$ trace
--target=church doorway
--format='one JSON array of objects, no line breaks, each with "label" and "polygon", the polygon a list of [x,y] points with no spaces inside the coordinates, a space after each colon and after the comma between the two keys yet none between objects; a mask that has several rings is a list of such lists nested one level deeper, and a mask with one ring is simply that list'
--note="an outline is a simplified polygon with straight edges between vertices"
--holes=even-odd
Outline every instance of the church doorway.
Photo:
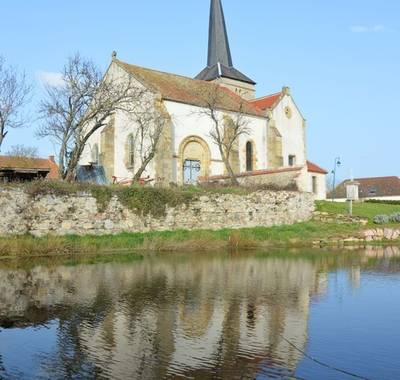
[{"label": "church doorway", "polygon": [[183,170],[183,174],[184,184],[196,184],[201,171],[201,165],[200,161],[196,160],[186,160],[184,161]]},{"label": "church doorway", "polygon": [[189,136],[181,142],[179,150],[178,173],[178,183],[183,184],[196,184],[200,177],[205,177],[210,175],[211,159],[210,151],[205,141],[197,136]]}]

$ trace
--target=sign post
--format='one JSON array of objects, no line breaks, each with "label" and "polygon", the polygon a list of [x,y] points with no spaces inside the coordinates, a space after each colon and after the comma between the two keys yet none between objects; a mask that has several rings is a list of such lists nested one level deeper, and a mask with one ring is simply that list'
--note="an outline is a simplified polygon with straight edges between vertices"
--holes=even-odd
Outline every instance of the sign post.
[{"label": "sign post", "polygon": [[346,193],[347,199],[349,202],[349,213],[351,217],[353,214],[353,202],[359,200],[359,185],[361,184],[353,180],[350,181],[346,182]]}]

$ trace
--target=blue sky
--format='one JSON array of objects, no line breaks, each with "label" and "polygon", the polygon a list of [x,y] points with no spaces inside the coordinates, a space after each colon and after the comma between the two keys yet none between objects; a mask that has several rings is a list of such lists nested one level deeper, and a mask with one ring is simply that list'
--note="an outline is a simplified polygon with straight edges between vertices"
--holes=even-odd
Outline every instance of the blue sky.
[{"label": "blue sky", "polygon": [[[397,155],[400,138],[400,92],[399,62],[400,4],[399,0],[291,0],[283,1],[261,0],[223,0],[234,65],[257,82],[258,96],[276,92],[284,85],[290,86],[294,97],[308,121],[308,150],[310,159],[330,170],[337,155],[344,161],[338,177],[349,177],[351,170],[356,176],[400,175]],[[112,50],[116,50],[120,59],[131,63],[189,76],[195,76],[206,64],[209,0],[116,0],[112,1],[98,0],[1,0],[0,53],[11,64],[25,71],[36,87],[34,100],[30,108],[32,119],[30,128],[11,131],[4,144],[3,151],[16,144],[39,145],[41,155],[54,154],[55,149],[49,141],[34,138],[34,130],[38,123],[34,118],[36,104],[42,95],[41,80],[49,78],[60,70],[68,56],[78,51],[105,69],[110,62]]]}]

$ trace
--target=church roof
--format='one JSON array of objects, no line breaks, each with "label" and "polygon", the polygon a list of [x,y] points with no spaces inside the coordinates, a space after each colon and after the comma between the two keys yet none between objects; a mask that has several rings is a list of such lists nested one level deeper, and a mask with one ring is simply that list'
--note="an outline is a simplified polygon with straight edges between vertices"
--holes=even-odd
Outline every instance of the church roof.
[{"label": "church roof", "polygon": [[224,14],[221,2],[221,0],[211,0],[209,30],[208,56],[207,67],[197,75],[196,79],[211,81],[221,77],[232,79],[252,84],[256,84],[253,80],[234,68],[228,38]]},{"label": "church roof", "polygon": [[257,116],[263,116],[262,111],[252,104],[228,89],[214,83],[169,73],[167,73],[125,63],[115,58],[114,62],[137,79],[151,90],[158,92],[164,99],[202,107],[207,106],[207,99],[214,91],[218,91],[217,102],[216,107],[228,111],[236,112],[239,110],[247,114]]},{"label": "church roof", "polygon": [[282,92],[280,92],[260,98],[251,101],[252,104],[258,108],[264,111],[272,108],[278,103],[282,96]]},{"label": "church roof", "polygon": [[237,80],[241,81],[246,83],[255,84],[255,82],[245,75],[233,67],[228,67],[222,64],[218,63],[213,66],[209,67],[208,66],[199,73],[195,78],[198,79],[207,81],[211,81],[221,77]]}]

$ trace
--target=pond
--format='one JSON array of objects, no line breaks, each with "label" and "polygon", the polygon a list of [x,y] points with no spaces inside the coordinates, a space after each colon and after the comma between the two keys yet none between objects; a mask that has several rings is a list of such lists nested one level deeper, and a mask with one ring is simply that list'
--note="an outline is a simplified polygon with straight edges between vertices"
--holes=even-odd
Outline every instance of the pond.
[{"label": "pond", "polygon": [[0,261],[0,379],[276,379],[400,379],[400,251],[397,247],[371,248],[360,251],[337,252],[317,250],[286,252],[267,252],[175,255],[115,256],[99,260],[92,258],[62,260]]}]

